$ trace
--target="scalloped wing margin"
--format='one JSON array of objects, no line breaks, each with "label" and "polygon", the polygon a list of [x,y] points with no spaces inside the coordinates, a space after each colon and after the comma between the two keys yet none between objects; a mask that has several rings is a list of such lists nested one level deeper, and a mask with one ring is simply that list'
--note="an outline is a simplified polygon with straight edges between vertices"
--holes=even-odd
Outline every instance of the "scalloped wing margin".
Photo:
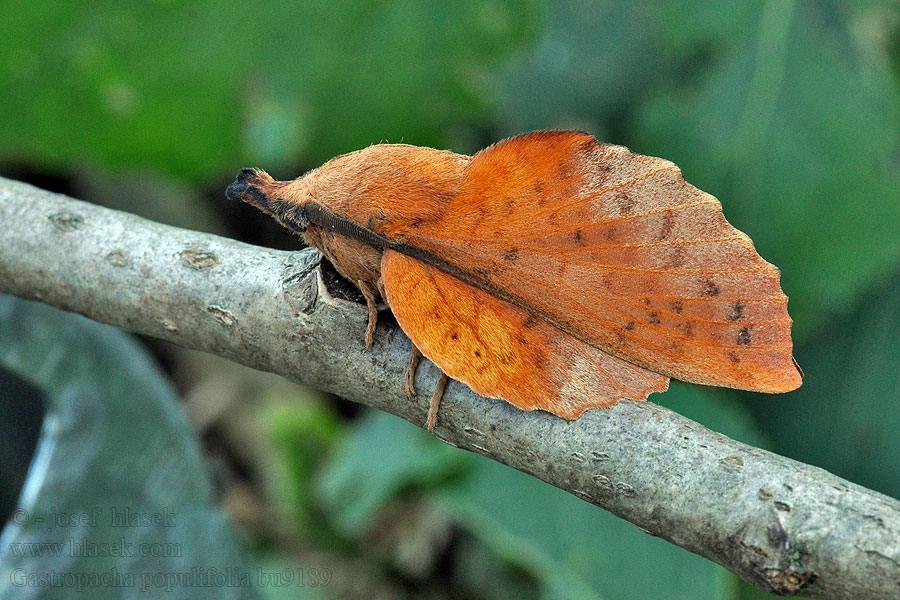
[{"label": "scalloped wing margin", "polygon": [[801,374],[793,359],[787,298],[781,290],[779,270],[758,255],[750,238],[726,222],[717,199],[687,183],[676,166],[667,160],[635,154],[623,147],[600,143],[587,133],[550,131],[527,134],[505,140],[474,155],[457,193],[441,216],[431,221],[396,224],[389,236],[432,254],[465,272],[482,289],[502,291],[504,299],[585,343],[635,364],[685,381],[767,392],[785,392],[800,386]]}]

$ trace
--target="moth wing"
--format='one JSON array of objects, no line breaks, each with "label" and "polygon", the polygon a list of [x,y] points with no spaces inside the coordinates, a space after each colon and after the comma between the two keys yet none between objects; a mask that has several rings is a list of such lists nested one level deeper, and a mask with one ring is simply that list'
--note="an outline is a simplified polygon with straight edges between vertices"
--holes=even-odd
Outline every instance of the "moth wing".
[{"label": "moth wing", "polygon": [[503,399],[524,410],[541,409],[569,419],[577,418],[587,408],[608,406],[624,398],[643,400],[652,392],[666,391],[669,378],[619,359],[566,334],[557,328],[525,311],[417,259],[388,249],[382,258],[382,274],[387,300],[402,329],[425,356],[451,377],[465,383],[481,395]]},{"label": "moth wing", "polygon": [[389,236],[436,257],[462,272],[465,279],[541,317],[586,343],[648,369],[691,382],[769,392],[785,392],[800,386],[801,374],[793,359],[787,298],[780,288],[778,269],[758,256],[750,238],[726,222],[719,200],[687,183],[673,162],[636,154],[623,147],[600,143],[584,132],[545,131],[509,138],[474,155],[457,192],[439,218],[420,222],[396,222]]}]

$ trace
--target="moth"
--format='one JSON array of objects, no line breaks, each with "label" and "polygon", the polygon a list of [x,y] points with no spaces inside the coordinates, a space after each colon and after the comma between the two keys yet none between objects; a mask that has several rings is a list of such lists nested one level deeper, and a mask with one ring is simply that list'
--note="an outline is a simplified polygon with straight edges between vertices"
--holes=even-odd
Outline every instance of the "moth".
[{"label": "moth", "polygon": [[791,323],[778,269],[758,255],[750,238],[725,221],[719,200],[687,183],[676,165],[666,160],[637,154],[622,146],[601,143],[588,133],[573,131],[537,131],[503,140],[471,156],[404,144],[380,144],[336,157],[293,181],[277,181],[260,169],[242,169],[225,194],[265,211],[323,253],[339,273],[358,287],[369,306],[365,345],[372,345],[379,299],[384,299],[413,346],[405,381],[407,394],[415,394],[412,383],[421,354],[443,371],[431,401],[426,426],[433,429],[447,376],[463,382],[481,395],[504,400],[524,410],[541,409],[571,420],[590,407],[609,407],[621,399],[644,400],[651,393],[667,390],[670,377],[694,383],[773,393],[787,392],[800,386],[802,373],[792,356]]}]

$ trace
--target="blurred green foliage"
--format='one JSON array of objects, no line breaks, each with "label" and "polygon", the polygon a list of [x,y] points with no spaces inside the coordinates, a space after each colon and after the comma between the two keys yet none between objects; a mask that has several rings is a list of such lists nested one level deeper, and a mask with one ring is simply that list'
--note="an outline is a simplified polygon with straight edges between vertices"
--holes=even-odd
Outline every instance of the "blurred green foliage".
[{"label": "blurred green foliage", "polygon": [[[204,195],[221,197],[221,186],[239,165],[259,164],[286,178],[341,153],[387,139],[471,152],[500,137],[538,128],[574,127],[679,164],[689,182],[718,196],[731,222],[752,236],[762,256],[781,267],[795,327],[796,357],[807,374],[803,388],[788,395],[766,396],[677,384],[653,399],[730,436],[816,465],[900,498],[900,343],[900,7],[889,3],[791,0],[651,3],[506,0],[279,2],[12,3],[0,0],[8,19],[0,44],[0,169],[64,175],[81,197],[190,226],[228,232],[228,207],[202,201]],[[420,597],[487,597],[638,599],[647,597],[733,599],[765,598],[721,569],[520,473],[443,445],[415,428],[383,414],[365,414],[351,423],[323,404],[270,408],[261,422],[278,462],[279,483],[270,500],[296,524],[291,533],[302,544],[325,548],[346,573],[365,572],[366,592],[343,587],[345,597],[395,597],[398,588]],[[251,552],[265,564],[292,565],[296,556],[270,540],[256,541]],[[47,341],[42,351],[77,359],[92,352],[89,338],[80,352]],[[85,381],[102,380],[112,368],[101,361],[81,374]]]},{"label": "blurred green foliage", "polygon": [[[370,488],[402,490],[423,485],[444,473],[455,461],[466,460],[462,475],[441,485],[431,484],[430,497],[441,504],[459,524],[498,556],[532,574],[541,583],[542,597],[591,599],[657,597],[677,599],[713,598],[726,573],[715,565],[640,532],[634,526],[596,508],[567,493],[493,461],[437,445],[449,456],[438,462],[427,433],[410,424],[385,414],[373,414],[354,428],[360,435],[351,435],[335,460],[325,465],[318,485],[328,505],[340,507],[329,515],[340,524],[351,514],[354,526],[361,531],[360,516],[365,516],[370,523],[377,516]],[[377,430],[377,438],[365,434]],[[400,444],[410,440],[410,447]]]},{"label": "blurred green foliage", "polygon": [[821,309],[847,305],[866,286],[895,268],[900,254],[900,172],[897,168],[899,91],[886,56],[866,47],[865,31],[853,32],[851,22],[826,3],[770,2],[756,19],[746,23],[748,34],[689,85],[657,91],[637,114],[636,133],[640,148],[671,159],[681,166],[689,180],[722,199],[727,217],[752,237],[761,253],[783,269],[782,284],[790,298],[796,330],[801,337],[813,327]]},{"label": "blurred green foliage", "polygon": [[146,167],[197,181],[243,162],[259,162],[273,168],[296,164],[302,155],[310,163],[383,140],[441,144],[449,126],[477,119],[487,110],[489,73],[485,70],[534,33],[533,2],[529,0],[417,2],[413,0],[320,2],[307,0],[260,3],[211,1],[177,2],[160,0],[125,4],[116,1],[14,3],[3,0],[0,11],[14,20],[13,30],[0,37],[0,80],[5,81],[0,124],[0,155],[30,161],[53,168],[70,168],[73,164]]},{"label": "blurred green foliage", "polygon": [[900,361],[900,272],[888,282],[873,287],[853,311],[840,317],[827,319],[821,330],[802,347],[803,365],[806,375],[804,385],[786,401],[774,396],[751,398],[761,427],[771,436],[777,450],[803,461],[823,467],[853,481],[900,499]]}]

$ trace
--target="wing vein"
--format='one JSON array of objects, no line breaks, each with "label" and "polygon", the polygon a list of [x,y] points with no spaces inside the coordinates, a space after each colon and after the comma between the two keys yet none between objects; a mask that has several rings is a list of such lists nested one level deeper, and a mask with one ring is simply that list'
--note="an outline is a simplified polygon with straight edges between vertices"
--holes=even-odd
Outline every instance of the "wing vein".
[{"label": "wing vein", "polygon": [[623,397],[628,397],[629,389],[625,386],[621,384],[611,376],[603,366],[589,353],[585,349],[583,345],[578,345],[579,352],[589,360],[595,367],[614,387],[618,389]]},{"label": "wing vein", "polygon": [[[693,208],[705,205],[719,205],[718,201],[711,197],[710,199],[647,210],[617,217],[594,221],[589,224],[602,226],[624,222],[671,211]],[[527,219],[532,222],[541,216],[530,212],[525,212],[520,216],[504,215],[503,225],[508,228]],[[467,235],[467,240],[482,242],[487,240],[496,242],[497,234],[487,237],[474,235],[477,230],[468,230]],[[563,205],[548,211],[547,216],[555,216],[568,209],[570,205]],[[525,237],[520,239],[536,241],[547,235],[543,234],[530,237]],[[607,194],[605,190],[601,195],[584,198],[573,198],[582,202]],[[478,230],[485,230],[484,223],[480,222]]]},{"label": "wing vein", "polygon": [[[518,250],[534,250],[541,254],[553,253],[586,252],[597,249],[643,248],[648,247],[664,247],[710,243],[717,243],[747,240],[744,235],[715,238],[683,239],[657,241],[637,242],[605,243],[593,243],[581,245],[575,245],[564,247],[554,247],[546,245],[546,240],[542,240],[544,244],[516,244]],[[507,247],[509,243],[498,242],[494,239],[485,242],[485,246],[499,247],[503,248]],[[527,238],[535,240],[539,238]]]}]

